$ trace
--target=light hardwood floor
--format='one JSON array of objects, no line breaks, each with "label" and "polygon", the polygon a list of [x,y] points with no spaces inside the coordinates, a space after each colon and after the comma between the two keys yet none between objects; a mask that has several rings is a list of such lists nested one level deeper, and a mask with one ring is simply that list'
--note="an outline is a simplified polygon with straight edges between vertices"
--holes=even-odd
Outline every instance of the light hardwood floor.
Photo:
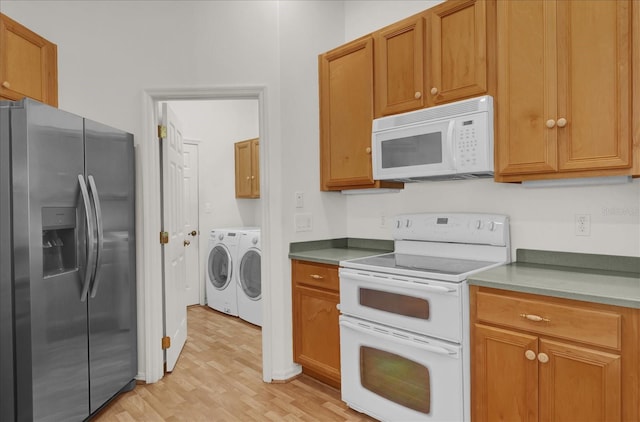
[{"label": "light hardwood floor", "polygon": [[137,385],[135,389],[118,397],[92,420],[97,422],[162,421],[318,421],[376,421],[348,408],[340,399],[340,392],[305,375],[283,384],[270,384],[262,382],[261,355],[261,334],[260,329],[239,319],[215,311],[207,307],[193,306],[188,308],[188,338],[175,370],[156,383]]}]

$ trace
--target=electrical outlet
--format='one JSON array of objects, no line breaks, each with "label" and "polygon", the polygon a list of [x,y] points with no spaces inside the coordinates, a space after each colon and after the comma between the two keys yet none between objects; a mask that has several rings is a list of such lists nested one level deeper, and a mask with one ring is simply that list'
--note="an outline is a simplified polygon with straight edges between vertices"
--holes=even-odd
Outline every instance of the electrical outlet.
[{"label": "electrical outlet", "polygon": [[302,213],[300,214],[295,214],[294,218],[295,222],[295,231],[298,232],[312,231],[312,213]]},{"label": "electrical outlet", "polygon": [[575,214],[575,236],[590,236],[590,214]]}]

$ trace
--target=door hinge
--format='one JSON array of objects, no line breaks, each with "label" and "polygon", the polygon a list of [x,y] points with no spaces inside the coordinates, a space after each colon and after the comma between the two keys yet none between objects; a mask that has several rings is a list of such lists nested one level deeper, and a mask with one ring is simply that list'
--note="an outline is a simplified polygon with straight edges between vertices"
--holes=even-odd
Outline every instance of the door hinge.
[{"label": "door hinge", "polygon": [[168,244],[169,242],[169,233],[167,232],[160,232],[160,244]]},{"label": "door hinge", "polygon": [[161,138],[166,138],[167,136],[167,127],[163,125],[158,125],[158,137]]},{"label": "door hinge", "polygon": [[163,350],[167,349],[171,347],[171,338],[168,336],[166,336],[162,338],[162,348]]}]

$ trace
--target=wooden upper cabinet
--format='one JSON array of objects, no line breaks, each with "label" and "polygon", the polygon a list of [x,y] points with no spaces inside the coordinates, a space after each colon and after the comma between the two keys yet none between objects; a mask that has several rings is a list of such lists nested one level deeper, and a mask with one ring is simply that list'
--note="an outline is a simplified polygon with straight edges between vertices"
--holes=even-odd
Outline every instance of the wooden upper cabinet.
[{"label": "wooden upper cabinet", "polygon": [[320,142],[321,190],[335,190],[388,187],[402,187],[402,183],[388,183],[373,180],[371,154],[371,144],[373,113],[373,39],[368,35],[319,56]]},{"label": "wooden upper cabinet", "polygon": [[235,176],[236,198],[260,198],[259,156],[259,141],[257,138],[235,143]]},{"label": "wooden upper cabinet", "polygon": [[0,98],[16,100],[26,97],[57,107],[58,103],[57,68],[57,46],[3,14],[0,14]]},{"label": "wooden upper cabinet", "polygon": [[450,0],[430,9],[427,14],[426,57],[426,76],[425,93],[428,105],[435,105],[486,94],[489,90],[488,67],[494,57],[495,44],[488,35],[495,25],[495,0]]},{"label": "wooden upper cabinet", "polygon": [[374,33],[375,63],[375,116],[377,117],[399,113],[421,108],[425,106],[424,91],[425,21],[424,15],[420,14],[403,20]]},{"label": "wooden upper cabinet", "polygon": [[632,156],[632,48],[638,48],[632,41],[632,0],[559,1],[497,1],[497,89],[496,181],[512,181],[545,178],[631,174]]}]

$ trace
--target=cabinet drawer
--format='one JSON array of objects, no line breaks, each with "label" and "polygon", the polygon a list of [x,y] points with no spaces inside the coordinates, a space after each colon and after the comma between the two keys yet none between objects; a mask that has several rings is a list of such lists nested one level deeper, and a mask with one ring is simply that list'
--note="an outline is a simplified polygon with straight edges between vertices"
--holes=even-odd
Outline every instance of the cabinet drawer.
[{"label": "cabinet drawer", "polygon": [[621,314],[607,310],[591,309],[577,305],[552,303],[541,300],[506,296],[484,292],[478,292],[476,298],[476,311],[478,320],[504,326],[516,328],[532,332],[620,350],[621,344],[621,328],[622,318]]},{"label": "cabinet drawer", "polygon": [[327,264],[314,263],[303,261],[298,261],[294,260],[292,263],[292,276],[294,283],[328,289],[335,291],[339,291],[339,283],[338,266]]}]

